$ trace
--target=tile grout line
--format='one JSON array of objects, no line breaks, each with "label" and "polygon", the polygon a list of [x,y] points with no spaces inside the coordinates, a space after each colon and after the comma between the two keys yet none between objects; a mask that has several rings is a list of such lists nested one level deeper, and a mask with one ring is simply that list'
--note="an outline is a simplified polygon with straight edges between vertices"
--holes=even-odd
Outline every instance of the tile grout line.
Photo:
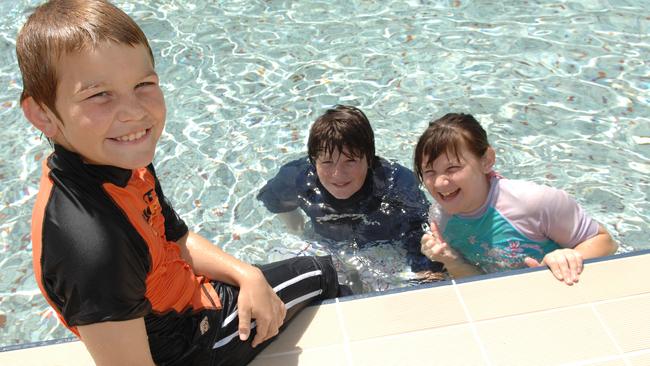
[{"label": "tile grout line", "polygon": [[610,356],[595,358],[573,362],[565,363],[558,365],[561,366],[583,366],[598,365],[604,362],[622,360],[629,365],[628,360],[629,357],[639,356],[643,355],[650,354],[650,349],[645,350],[629,352],[625,352],[620,355]]},{"label": "tile grout line", "polygon": [[340,302],[338,296],[335,300],[337,317],[339,321],[339,325],[341,329],[343,337],[343,348],[346,360],[348,366],[353,366],[353,365],[350,347],[350,339],[347,330],[346,324],[343,315],[341,302]]},{"label": "tile grout line", "polygon": [[476,325],[471,316],[465,302],[461,295],[456,282],[453,278],[451,280],[455,293],[461,304],[461,306],[468,321],[468,324],[476,341],[478,345],[486,365],[491,366],[492,364],[487,354],[487,352],[479,336],[478,331],[476,328]]},{"label": "tile grout line", "polygon": [[646,296],[650,294],[650,292],[641,292],[643,293],[639,293],[628,295],[622,296],[614,298],[610,298],[602,300],[597,300],[590,303],[597,304],[604,304],[617,302]]},{"label": "tile grout line", "polygon": [[592,366],[601,364],[605,362],[621,360],[622,359],[625,361],[624,357],[621,355],[617,355],[615,356],[608,356],[596,358],[589,359],[578,361],[560,364],[559,366]]},{"label": "tile grout line", "polygon": [[610,327],[608,327],[601,315],[596,308],[595,303],[591,303],[591,308],[594,314],[598,320],[601,326],[605,331],[608,336],[615,346],[616,350],[618,351],[619,355],[621,355],[626,366],[631,366],[628,358],[626,357],[624,352],[619,343],[614,336],[611,331]]},{"label": "tile grout line", "polygon": [[650,293],[642,293],[638,294],[630,295],[612,299],[599,300],[568,305],[559,305],[556,307],[547,308],[543,309],[517,313],[507,314],[484,319],[477,321],[477,323],[487,323],[497,321],[506,318],[526,317],[532,314],[543,314],[563,311],[569,309],[576,309],[590,307],[592,303],[595,305],[613,303],[635,298],[649,295]]},{"label": "tile grout line", "polygon": [[624,354],[628,356],[628,357],[633,356],[650,355],[650,348],[642,350],[628,352]]}]

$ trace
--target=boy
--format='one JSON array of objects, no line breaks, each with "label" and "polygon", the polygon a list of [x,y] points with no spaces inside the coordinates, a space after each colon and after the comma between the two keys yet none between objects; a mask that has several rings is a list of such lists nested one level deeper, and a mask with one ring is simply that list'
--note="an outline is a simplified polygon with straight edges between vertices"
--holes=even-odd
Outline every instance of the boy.
[{"label": "boy", "polygon": [[40,188],[33,213],[32,230],[34,272],[41,291],[66,327],[79,336],[98,365],[199,365],[244,364],[250,361],[294,314],[306,305],[306,301],[334,297],[338,290],[335,270],[329,258],[303,257],[257,267],[239,261],[197,234],[190,232],[165,198],[152,165],[156,145],[165,124],[166,109],[151,50],[144,34],[131,18],[110,3],[100,0],[55,0],[38,7],[29,18],[17,37],[17,56],[23,79],[22,108],[27,119],[54,143],[54,152],[44,162]]},{"label": "boy", "polygon": [[277,213],[292,232],[301,232],[304,220],[299,208],[310,218],[315,232],[324,237],[338,241],[349,241],[360,245],[379,240],[400,240],[407,250],[408,260],[413,272],[420,272],[420,277],[435,279],[441,267],[429,261],[420,251],[420,238],[423,234],[422,226],[427,220],[428,201],[419,187],[413,172],[398,164],[376,156],[373,130],[366,116],[360,109],[350,106],[337,105],[320,116],[311,127],[308,142],[308,156],[290,162],[281,167],[276,176],[267,182],[257,196],[271,212]]}]

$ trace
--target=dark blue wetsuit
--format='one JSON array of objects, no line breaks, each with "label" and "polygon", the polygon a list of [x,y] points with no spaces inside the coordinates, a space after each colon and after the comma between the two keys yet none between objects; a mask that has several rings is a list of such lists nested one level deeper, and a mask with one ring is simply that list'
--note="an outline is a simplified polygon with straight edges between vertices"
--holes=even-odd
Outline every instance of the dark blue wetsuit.
[{"label": "dark blue wetsuit", "polygon": [[276,176],[267,182],[257,196],[272,213],[289,212],[301,208],[311,220],[315,232],[328,239],[353,242],[362,247],[367,243],[383,240],[401,241],[407,251],[408,261],[414,273],[425,270],[440,271],[442,267],[437,263],[433,263],[420,253],[420,240],[423,234],[422,224],[426,222],[429,203],[419,188],[413,172],[405,167],[378,157],[370,169],[362,188],[348,199],[340,200],[331,195],[320,183],[314,166],[307,157],[289,162],[281,167]]}]

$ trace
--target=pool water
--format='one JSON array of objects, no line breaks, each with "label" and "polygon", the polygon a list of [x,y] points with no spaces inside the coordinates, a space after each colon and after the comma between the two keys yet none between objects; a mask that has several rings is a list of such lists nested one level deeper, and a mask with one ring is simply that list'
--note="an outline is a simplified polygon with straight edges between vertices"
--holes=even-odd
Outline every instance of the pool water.
[{"label": "pool water", "polygon": [[[426,1],[223,1],[117,1],[141,26],[150,39],[168,106],[168,122],[154,163],[166,193],[189,226],[243,260],[264,263],[299,254],[334,254],[343,272],[356,267],[367,292],[409,285],[411,277],[400,248],[384,242],[363,250],[347,243],[332,244],[286,233],[279,219],[267,212],[254,195],[282,164],[305,154],[309,125],[327,108],[338,103],[356,105],[365,111],[375,128],[378,154],[410,166],[415,142],[430,120],[451,111],[472,113],[483,123],[497,152],[497,170],[506,177],[527,179],[567,190],[610,231],[624,252],[650,248],[650,107],[650,10],[639,1],[613,0],[552,1],[542,0],[489,2],[464,0]],[[71,336],[57,321],[38,291],[31,268],[30,215],[38,184],[41,162],[51,148],[23,117],[18,104],[21,82],[14,51],[16,33],[37,1],[2,1],[0,9],[0,109],[0,311],[0,346]]]}]

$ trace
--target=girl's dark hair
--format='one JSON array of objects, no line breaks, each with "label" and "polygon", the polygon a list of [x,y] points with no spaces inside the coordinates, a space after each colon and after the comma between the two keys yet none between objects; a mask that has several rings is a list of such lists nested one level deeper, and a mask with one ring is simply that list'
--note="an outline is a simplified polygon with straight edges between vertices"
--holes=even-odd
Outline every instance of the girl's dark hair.
[{"label": "girl's dark hair", "polygon": [[420,137],[416,146],[414,156],[414,171],[421,184],[423,176],[422,165],[428,166],[434,162],[442,153],[451,154],[460,160],[460,152],[463,145],[467,147],[470,152],[479,158],[483,156],[490,145],[488,141],[486,132],[474,117],[470,114],[456,113],[448,113],[442,117],[429,123],[428,127]]},{"label": "girl's dark hair", "polygon": [[375,152],[374,133],[366,116],[360,109],[351,106],[337,105],[333,108],[328,110],[315,121],[310,130],[308,141],[308,154],[310,161],[314,164],[319,155],[323,152],[331,156],[335,150],[341,153],[346,147],[353,158],[366,158],[370,167],[375,160]]}]

